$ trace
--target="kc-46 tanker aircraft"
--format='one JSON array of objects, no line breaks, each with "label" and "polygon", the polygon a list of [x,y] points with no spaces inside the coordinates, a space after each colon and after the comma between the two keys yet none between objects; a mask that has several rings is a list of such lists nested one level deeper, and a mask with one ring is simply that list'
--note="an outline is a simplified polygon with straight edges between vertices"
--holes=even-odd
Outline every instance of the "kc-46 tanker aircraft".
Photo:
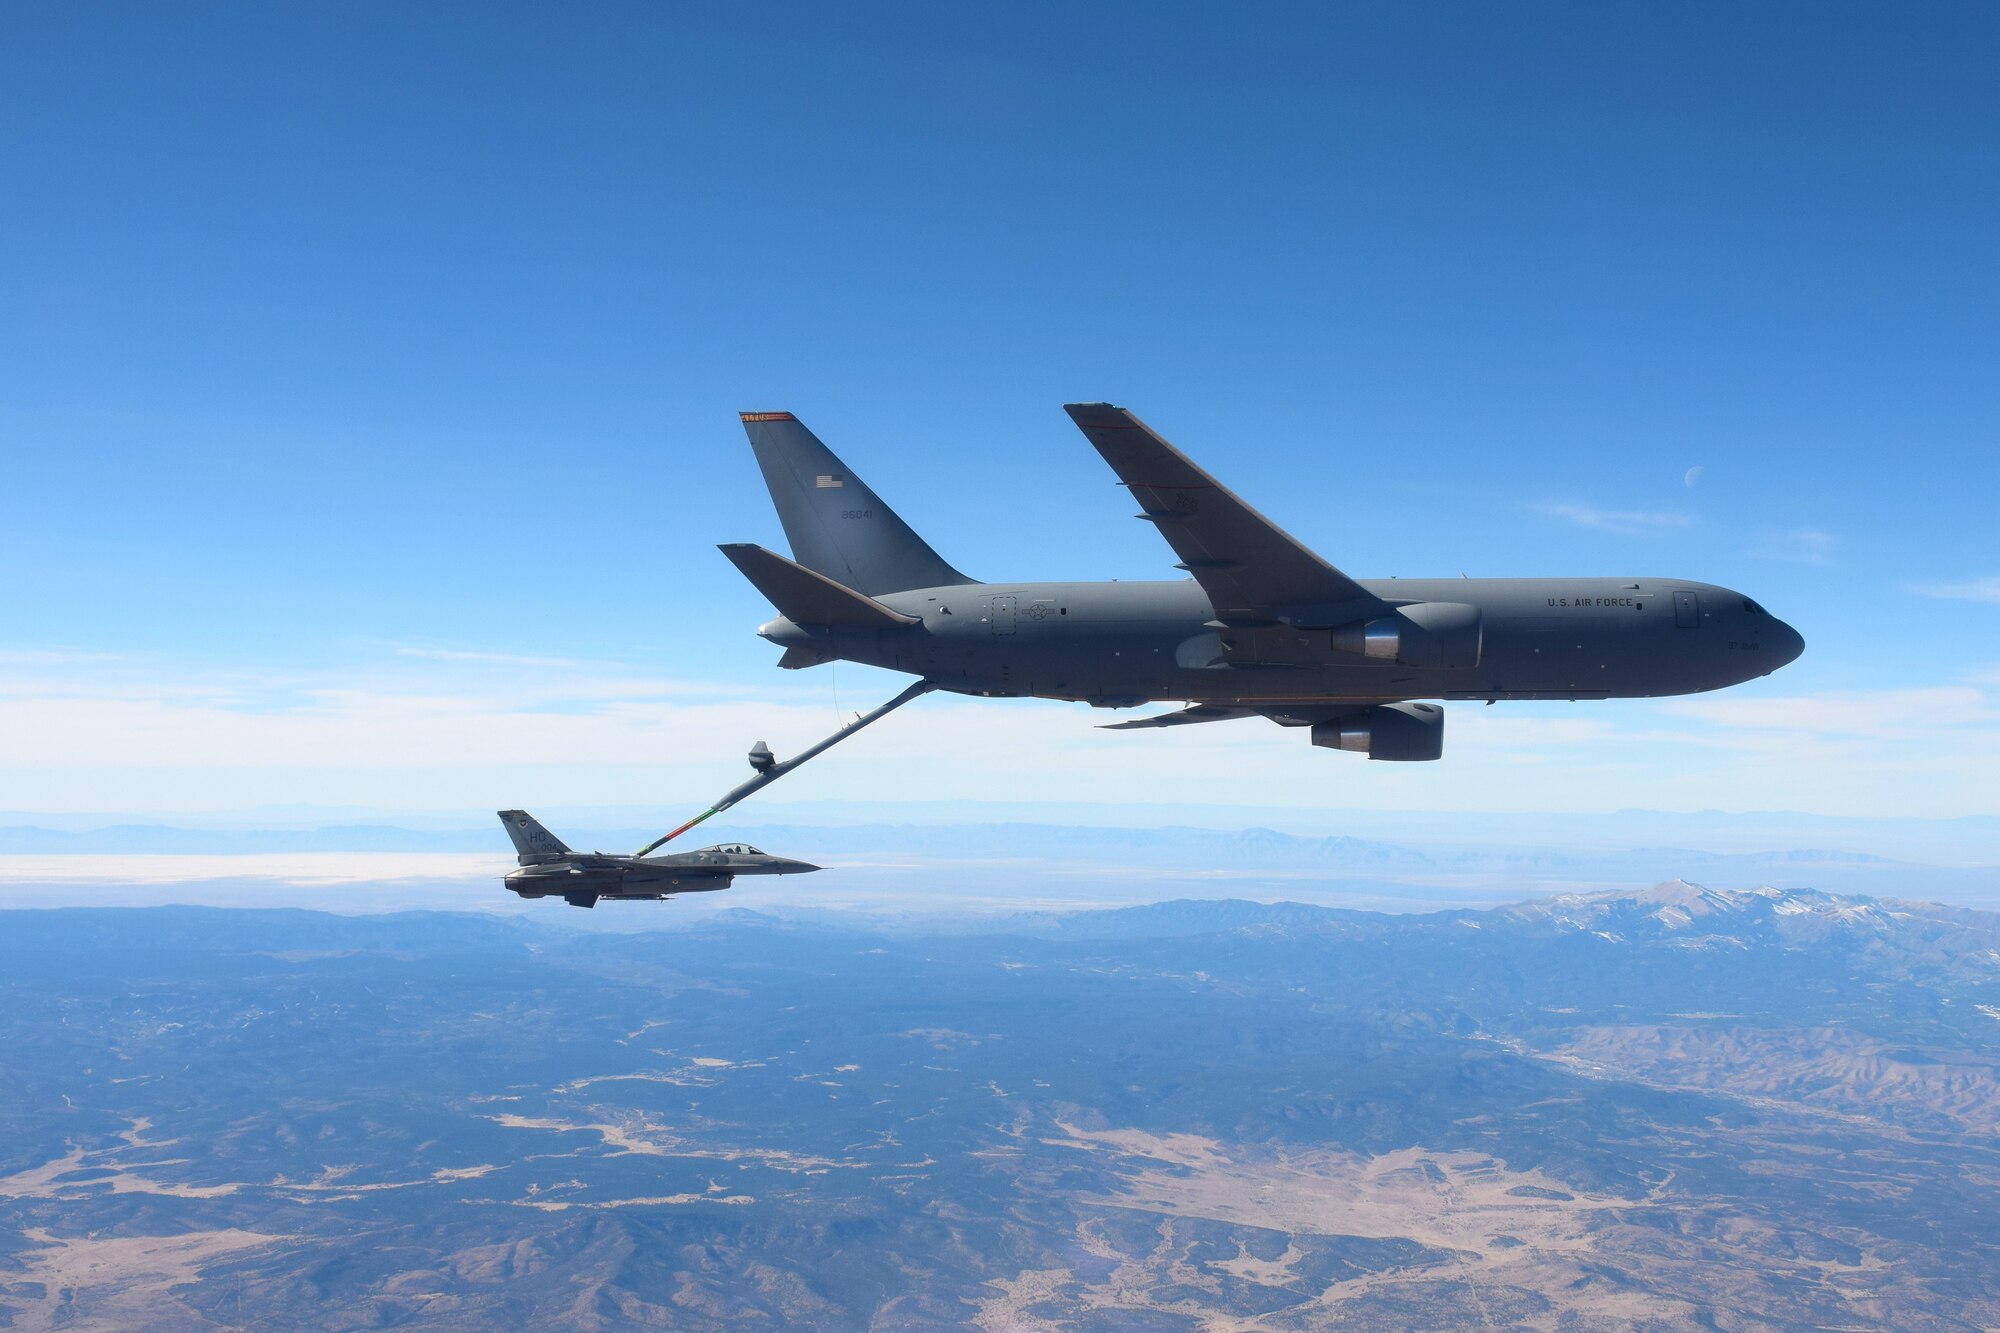
[{"label": "kc-46 tanker aircraft", "polygon": [[1035,696],[1119,708],[1168,699],[1187,704],[1180,711],[1111,724],[1118,728],[1161,727],[1253,716],[1308,730],[1312,744],[1389,760],[1436,760],[1442,753],[1443,709],[1427,700],[1571,700],[1674,695],[1717,689],[1769,674],[1802,653],[1802,636],[1740,592],[1694,580],[1652,577],[1354,580],[1280,529],[1122,407],[1076,403],[1065,408],[1174,551],[1189,580],[1149,582],[981,583],[950,566],[790,412],[745,412],[741,417],[793,552],[791,561],[753,543],[720,548],[781,613],[758,632],[785,649],[779,665],[799,669],[839,658],[918,675],[946,690],[981,696]]}]

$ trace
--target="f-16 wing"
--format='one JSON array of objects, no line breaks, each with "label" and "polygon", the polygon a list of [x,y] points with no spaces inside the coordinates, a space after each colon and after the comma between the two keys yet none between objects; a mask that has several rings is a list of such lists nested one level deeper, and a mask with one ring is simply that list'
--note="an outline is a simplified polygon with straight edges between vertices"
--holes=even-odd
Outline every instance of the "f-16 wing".
[{"label": "f-16 wing", "polygon": [[1220,621],[1229,626],[1253,626],[1283,620],[1295,623],[1336,623],[1380,612],[1386,604],[1264,517],[1124,408],[1103,404],[1069,404],[1066,411],[1139,502],[1143,518],[1154,523],[1209,598]]}]

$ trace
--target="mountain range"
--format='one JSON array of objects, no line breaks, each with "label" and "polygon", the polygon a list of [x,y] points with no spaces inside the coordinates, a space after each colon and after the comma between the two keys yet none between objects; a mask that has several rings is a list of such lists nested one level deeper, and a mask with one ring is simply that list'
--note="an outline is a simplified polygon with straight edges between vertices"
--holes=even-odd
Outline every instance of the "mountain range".
[{"label": "mountain range", "polygon": [[669,1327],[934,1328],[1985,1328],[2000,1316],[2000,916],[1908,900],[1671,881],[1641,892],[1560,894],[1489,910],[1390,915],[1288,903],[1185,899],[1107,911],[1018,913],[945,934],[727,910],[669,932],[579,933],[548,920],[431,913],[366,916],[180,908],[0,912],[0,1310],[16,1329]]}]

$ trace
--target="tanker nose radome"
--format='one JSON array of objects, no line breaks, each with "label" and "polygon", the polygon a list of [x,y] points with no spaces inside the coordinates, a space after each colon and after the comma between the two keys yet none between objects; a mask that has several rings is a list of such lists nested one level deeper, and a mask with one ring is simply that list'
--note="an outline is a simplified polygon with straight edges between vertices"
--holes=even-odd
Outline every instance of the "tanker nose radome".
[{"label": "tanker nose radome", "polygon": [[1774,625],[1770,641],[1770,649],[1779,659],[1773,669],[1787,665],[1802,655],[1805,646],[1802,635],[1787,623],[1778,620]]}]

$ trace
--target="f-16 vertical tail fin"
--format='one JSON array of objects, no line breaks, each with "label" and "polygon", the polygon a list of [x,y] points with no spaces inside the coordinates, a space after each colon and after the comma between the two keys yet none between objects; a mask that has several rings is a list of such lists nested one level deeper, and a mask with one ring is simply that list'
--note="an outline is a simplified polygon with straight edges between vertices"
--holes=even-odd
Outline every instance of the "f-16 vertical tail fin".
[{"label": "f-16 vertical tail fin", "polygon": [[950,566],[806,427],[789,412],[743,412],[741,419],[798,564],[869,596],[927,587],[968,584],[977,582]]},{"label": "f-16 vertical tail fin", "polygon": [[528,813],[520,809],[497,812],[516,849],[518,862],[523,865],[535,864],[570,854],[570,849]]}]

